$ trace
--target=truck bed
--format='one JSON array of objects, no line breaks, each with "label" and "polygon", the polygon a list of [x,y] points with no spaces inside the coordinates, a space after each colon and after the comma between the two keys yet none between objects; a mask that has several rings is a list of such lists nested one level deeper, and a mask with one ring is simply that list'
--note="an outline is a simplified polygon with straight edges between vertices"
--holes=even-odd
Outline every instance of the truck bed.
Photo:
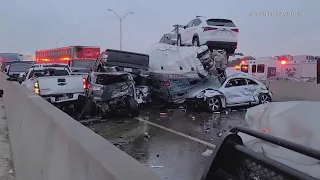
[{"label": "truck bed", "polygon": [[40,94],[42,96],[54,95],[58,95],[72,93],[82,93],[84,92],[83,83],[83,76],[79,75],[72,75],[68,76],[54,76],[44,77],[40,77],[37,79],[39,84]]}]

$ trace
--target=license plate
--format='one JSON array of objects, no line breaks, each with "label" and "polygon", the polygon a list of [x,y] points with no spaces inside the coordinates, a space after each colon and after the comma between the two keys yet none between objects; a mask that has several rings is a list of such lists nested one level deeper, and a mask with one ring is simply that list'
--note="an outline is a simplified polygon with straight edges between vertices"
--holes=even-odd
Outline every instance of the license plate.
[{"label": "license plate", "polygon": [[59,100],[60,101],[66,100],[70,98],[67,96],[62,96],[64,97],[60,97]]},{"label": "license plate", "polygon": [[132,72],[132,68],[124,68],[124,71],[127,72]]}]

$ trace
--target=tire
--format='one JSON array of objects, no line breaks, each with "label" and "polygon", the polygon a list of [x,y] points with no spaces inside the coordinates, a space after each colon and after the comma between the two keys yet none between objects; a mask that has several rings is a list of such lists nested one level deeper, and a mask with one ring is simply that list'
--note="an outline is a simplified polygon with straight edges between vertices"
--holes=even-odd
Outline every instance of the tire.
[{"label": "tire", "polygon": [[176,44],[178,45],[176,46],[182,46],[181,41],[181,36],[178,36]]},{"label": "tire", "polygon": [[199,38],[196,36],[194,36],[192,42],[193,46],[195,46],[199,47],[200,45]]},{"label": "tire", "polygon": [[272,102],[272,101],[271,97],[267,94],[263,93],[264,94],[260,94],[259,97],[259,104],[263,104],[267,103]]},{"label": "tire", "polygon": [[221,99],[218,97],[210,97],[212,98],[208,98],[206,101],[207,107],[209,112],[217,112],[221,111],[222,105]]},{"label": "tire", "polygon": [[132,97],[128,97],[126,100],[126,104],[131,117],[135,117],[139,116],[139,109],[138,104],[134,98]]}]

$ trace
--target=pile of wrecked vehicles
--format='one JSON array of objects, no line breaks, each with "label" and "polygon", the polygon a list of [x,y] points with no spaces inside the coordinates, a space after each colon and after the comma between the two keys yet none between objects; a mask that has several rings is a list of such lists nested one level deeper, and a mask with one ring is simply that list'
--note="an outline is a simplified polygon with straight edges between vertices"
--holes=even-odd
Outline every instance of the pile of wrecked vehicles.
[{"label": "pile of wrecked vehicles", "polygon": [[[135,117],[139,115],[139,108],[152,102],[174,104],[179,105],[183,104],[189,109],[199,109],[211,112],[217,112],[227,107],[260,104],[272,101],[272,94],[264,84],[240,71],[236,71],[226,68],[228,57],[224,51],[217,50],[209,51],[208,46],[194,47],[181,47],[159,43],[155,43],[148,49],[146,54],[137,53],[108,49],[102,52],[88,73],[77,75],[66,65],[41,65],[35,65],[43,71],[47,69],[50,70],[60,71],[52,75],[55,77],[31,77],[31,83],[27,76],[22,74],[22,80],[19,81],[63,110],[70,109],[70,107],[79,114],[77,118],[81,120],[94,116],[105,117],[119,112],[126,111],[130,116]],[[49,84],[47,79],[51,79]],[[35,71],[34,67],[30,67]]]}]

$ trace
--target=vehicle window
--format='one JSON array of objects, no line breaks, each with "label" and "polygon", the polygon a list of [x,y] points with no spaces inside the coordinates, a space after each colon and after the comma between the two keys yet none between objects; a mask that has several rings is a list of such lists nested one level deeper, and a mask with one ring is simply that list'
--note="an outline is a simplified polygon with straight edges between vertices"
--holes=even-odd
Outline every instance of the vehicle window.
[{"label": "vehicle window", "polygon": [[193,25],[193,26],[197,26],[201,24],[201,20],[199,19],[195,19]]},{"label": "vehicle window", "polygon": [[2,53],[4,54],[0,54],[0,57],[2,61],[8,61],[6,62],[14,61],[18,61],[20,60],[19,55],[20,54],[14,53]]},{"label": "vehicle window", "polygon": [[248,79],[247,80],[248,85],[258,85],[255,81]]},{"label": "vehicle window", "polygon": [[49,69],[46,69],[42,70],[32,70],[29,75],[28,79],[29,79],[34,76],[37,77],[53,76],[65,76],[69,75],[68,71],[67,70],[63,70]]},{"label": "vehicle window", "polygon": [[256,65],[252,65],[252,73],[256,73],[256,69],[257,69]]},{"label": "vehicle window", "polygon": [[235,27],[235,25],[231,20],[225,19],[208,19],[207,22],[208,25],[211,26],[218,26],[231,27]]},{"label": "vehicle window", "polygon": [[93,60],[74,60],[73,62],[72,60],[71,66],[73,67],[77,67],[86,68],[93,67],[95,63],[95,61]]},{"label": "vehicle window", "polygon": [[241,78],[235,78],[237,79],[233,79],[229,80],[229,81],[226,85],[226,87],[230,87],[241,86],[247,85],[247,83],[245,79]]},{"label": "vehicle window", "polygon": [[191,20],[186,26],[187,26],[187,28],[192,26],[194,21],[195,20]]},{"label": "vehicle window", "polygon": [[257,73],[264,73],[265,65],[263,64],[258,64],[257,69]]},{"label": "vehicle window", "polygon": [[248,73],[248,65],[241,65],[241,71],[247,73]]},{"label": "vehicle window", "polygon": [[9,71],[12,72],[24,72],[32,65],[28,63],[13,63],[15,64],[11,64],[9,68]]}]

